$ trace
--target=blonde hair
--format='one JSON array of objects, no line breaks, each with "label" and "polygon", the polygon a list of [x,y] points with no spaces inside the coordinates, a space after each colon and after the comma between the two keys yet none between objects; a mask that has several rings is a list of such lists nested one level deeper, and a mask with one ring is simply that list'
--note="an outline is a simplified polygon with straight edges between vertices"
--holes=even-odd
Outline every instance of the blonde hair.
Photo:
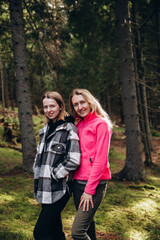
[{"label": "blonde hair", "polygon": [[[58,92],[52,91],[50,92],[43,93],[45,94],[42,96],[42,100],[46,98],[55,100],[59,106],[61,108],[60,113],[57,118],[56,120],[64,120],[67,115],[68,117],[68,114],[65,110],[65,105],[64,101],[62,97]],[[48,116],[47,118],[45,115],[47,122],[49,121]]]},{"label": "blonde hair", "polygon": [[96,114],[94,115],[100,116],[105,119],[105,120],[110,128],[111,130],[113,126],[113,125],[108,114],[104,111],[101,105],[97,99],[86,89],[80,89],[76,88],[78,89],[74,89],[70,95],[69,98],[70,113],[72,114],[76,119],[77,115],[74,109],[72,101],[72,97],[75,95],[82,95],[84,98],[89,104],[91,108],[91,111]]}]

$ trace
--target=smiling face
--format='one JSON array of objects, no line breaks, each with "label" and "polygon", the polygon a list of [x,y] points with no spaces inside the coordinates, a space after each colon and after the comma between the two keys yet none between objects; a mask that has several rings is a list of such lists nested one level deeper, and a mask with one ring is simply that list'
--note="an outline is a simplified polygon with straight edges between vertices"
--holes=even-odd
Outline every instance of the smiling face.
[{"label": "smiling face", "polygon": [[44,98],[43,101],[43,107],[44,113],[46,117],[54,122],[60,113],[61,108],[60,107],[58,103],[53,99],[48,98]]},{"label": "smiling face", "polygon": [[73,107],[74,109],[78,116],[79,115],[80,117],[84,117],[88,115],[88,114],[91,110],[91,108],[89,104],[85,99],[83,96],[83,95],[80,94],[76,95],[76,94],[72,97],[72,101]]}]

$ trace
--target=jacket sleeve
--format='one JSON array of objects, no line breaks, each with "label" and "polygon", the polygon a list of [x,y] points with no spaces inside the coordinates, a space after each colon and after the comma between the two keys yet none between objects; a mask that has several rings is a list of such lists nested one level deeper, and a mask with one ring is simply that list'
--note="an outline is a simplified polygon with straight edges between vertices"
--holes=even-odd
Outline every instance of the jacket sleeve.
[{"label": "jacket sleeve", "polygon": [[89,194],[94,195],[96,190],[97,185],[98,185],[102,175],[106,168],[107,167],[109,168],[108,156],[110,144],[111,135],[111,131],[106,123],[102,123],[98,125],[96,131],[96,156],[94,161],[93,164],[89,178],[87,182],[87,184],[84,191]]},{"label": "jacket sleeve", "polygon": [[45,134],[47,130],[47,125],[45,125],[44,128],[40,129],[39,132],[39,142],[36,149],[36,153],[32,169],[33,170],[33,174],[35,169],[35,168],[37,164],[37,160],[39,155],[42,154],[43,148],[44,148]]},{"label": "jacket sleeve", "polygon": [[67,147],[67,154],[63,162],[61,163],[53,170],[53,174],[56,179],[64,178],[66,176],[71,172],[77,169],[80,164],[80,146],[79,142],[78,131],[74,124],[70,123],[67,123],[67,131],[69,131],[66,145]]}]

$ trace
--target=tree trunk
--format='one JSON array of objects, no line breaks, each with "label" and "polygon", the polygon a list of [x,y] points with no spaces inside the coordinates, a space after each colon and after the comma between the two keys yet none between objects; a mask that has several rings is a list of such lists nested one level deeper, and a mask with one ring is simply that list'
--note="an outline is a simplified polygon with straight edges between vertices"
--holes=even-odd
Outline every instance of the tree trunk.
[{"label": "tree trunk", "polygon": [[153,3],[154,1],[155,12],[155,16],[156,28],[156,32],[157,40],[156,38],[157,42],[157,56],[158,54],[157,61],[157,68],[158,76],[157,76],[159,79],[160,71],[160,4],[159,0],[154,0]]},{"label": "tree trunk", "polygon": [[124,117],[126,136],[126,160],[124,168],[120,172],[116,174],[116,177],[123,179],[134,181],[137,180],[144,180],[145,178],[144,166],[142,157],[140,136],[139,119],[137,105],[137,100],[135,82],[135,76],[133,58],[133,54],[131,40],[131,30],[129,18],[129,13],[128,0],[117,0],[116,3],[117,28],[119,48],[120,68],[120,76],[122,83],[122,95],[123,105]]},{"label": "tree trunk", "polygon": [[112,118],[111,109],[110,95],[110,91],[108,90],[110,90],[108,85],[106,92],[107,90],[107,111],[110,117]]},{"label": "tree trunk", "polygon": [[[158,83],[159,83],[160,75],[160,4],[159,0],[154,0],[155,14],[156,31],[157,46],[157,87],[160,92],[160,85]],[[155,118],[154,118],[155,120],[155,125],[157,130],[158,128],[159,123],[158,119],[160,118],[160,112],[158,111],[154,113]],[[160,104],[160,102],[157,103]]]},{"label": "tree trunk", "polygon": [[5,89],[4,91],[5,85],[5,78],[4,69],[4,65],[1,58],[0,59],[0,70],[1,82],[2,96],[2,110],[4,116],[5,114],[5,110],[4,112],[5,104]]},{"label": "tree trunk", "polygon": [[19,114],[20,126],[21,140],[22,144],[23,160],[23,166],[24,170],[31,172],[32,170],[32,166],[35,155],[36,150],[36,146],[33,127],[32,116],[31,99],[30,97],[29,84],[26,54],[25,41],[23,24],[23,20],[22,1],[20,0],[9,0],[10,8],[10,13],[12,33],[13,48],[16,79],[16,91],[18,108]]},{"label": "tree trunk", "polygon": [[148,167],[152,165],[152,159],[151,150],[153,149],[152,145],[152,141],[148,114],[148,108],[146,92],[145,77],[145,70],[143,62],[143,58],[141,42],[141,36],[137,19],[137,1],[134,0],[132,3],[132,10],[133,22],[132,26],[133,34],[133,46],[135,50],[134,53],[135,57],[135,67],[137,74],[136,73],[138,82],[136,82],[137,90],[138,106],[140,119],[140,126],[142,139],[144,147],[145,155],[145,163]]},{"label": "tree trunk", "polygon": [[5,81],[5,85],[4,83],[5,91],[5,107],[8,108],[9,108],[9,95],[8,84],[8,80],[6,76],[6,69],[4,64]]}]

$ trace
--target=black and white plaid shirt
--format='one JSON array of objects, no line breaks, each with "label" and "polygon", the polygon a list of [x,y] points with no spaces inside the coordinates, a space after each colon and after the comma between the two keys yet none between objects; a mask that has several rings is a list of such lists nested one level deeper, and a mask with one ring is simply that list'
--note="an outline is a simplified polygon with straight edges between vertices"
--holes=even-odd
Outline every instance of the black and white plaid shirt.
[{"label": "black and white plaid shirt", "polygon": [[47,124],[39,131],[40,137],[39,143],[37,148],[37,152],[34,163],[33,167],[34,175],[34,193],[35,197],[38,202],[46,204],[50,204],[55,202],[62,198],[67,190],[67,179],[72,172],[77,169],[80,163],[80,149],[79,142],[78,133],[77,129],[73,123],[69,122],[63,122],[62,124],[57,126],[55,130],[49,135],[48,134],[49,125]]}]

